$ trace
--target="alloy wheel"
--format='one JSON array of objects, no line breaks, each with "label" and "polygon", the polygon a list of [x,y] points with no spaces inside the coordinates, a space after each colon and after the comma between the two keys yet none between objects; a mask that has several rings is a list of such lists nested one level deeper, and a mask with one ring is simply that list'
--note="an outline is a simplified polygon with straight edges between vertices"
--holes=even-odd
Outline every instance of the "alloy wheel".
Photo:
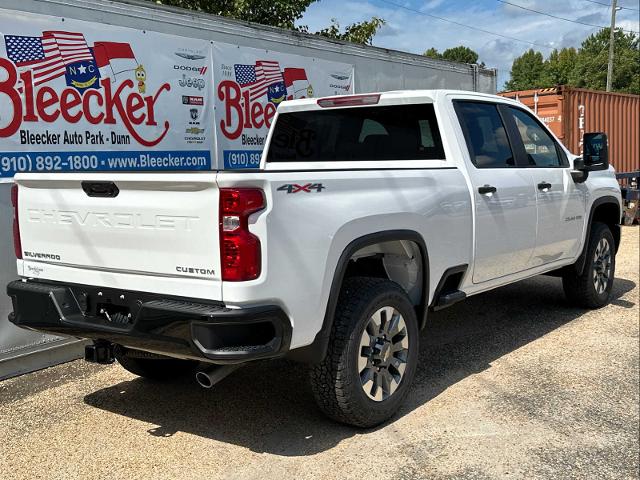
[{"label": "alloy wheel", "polygon": [[358,368],[362,388],[369,398],[375,401],[382,401],[390,397],[396,391],[402,380],[406,369],[409,350],[408,332],[404,318],[395,308],[388,306],[379,309],[370,317],[364,329],[361,337],[358,361]]},{"label": "alloy wheel", "polygon": [[611,250],[609,242],[606,238],[601,238],[596,248],[594,256],[593,267],[593,281],[596,292],[601,295],[606,291],[610,280],[611,268]]}]

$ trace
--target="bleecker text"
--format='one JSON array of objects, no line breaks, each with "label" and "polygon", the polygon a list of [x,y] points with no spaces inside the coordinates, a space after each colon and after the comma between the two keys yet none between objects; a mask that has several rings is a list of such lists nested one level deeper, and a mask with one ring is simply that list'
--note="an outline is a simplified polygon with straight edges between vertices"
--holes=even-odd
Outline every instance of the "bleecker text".
[{"label": "bleecker text", "polygon": [[[14,64],[5,58],[0,58],[0,70],[4,70],[7,74],[0,74],[0,97],[8,97],[12,108],[7,123],[3,122],[4,126],[0,128],[0,138],[12,136],[19,130],[23,122],[38,122],[53,123],[61,117],[67,123],[74,124],[85,118],[91,125],[116,124],[118,117],[127,130],[138,143],[147,147],[155,146],[164,138],[169,129],[169,122],[165,120],[161,134],[153,139],[144,139],[135,127],[142,125],[156,126],[155,105],[161,93],[171,88],[168,83],[162,84],[153,95],[143,96],[133,90],[135,84],[129,79],[125,80],[117,86],[112,85],[109,77],[100,81],[103,90],[87,89],[81,94],[74,88],[68,87],[59,92],[48,86],[43,86],[38,89],[33,86],[32,73],[29,69],[18,74]],[[19,89],[23,89],[24,105]]]},{"label": "bleecker text", "polygon": [[220,122],[220,127],[225,137],[233,140],[239,138],[245,128],[260,128],[264,127],[269,128],[272,120],[276,112],[276,106],[270,102],[264,105],[258,101],[251,102],[249,90],[242,91],[236,82],[229,80],[224,80],[219,85],[217,91],[218,98],[225,103],[225,112],[224,117]]}]

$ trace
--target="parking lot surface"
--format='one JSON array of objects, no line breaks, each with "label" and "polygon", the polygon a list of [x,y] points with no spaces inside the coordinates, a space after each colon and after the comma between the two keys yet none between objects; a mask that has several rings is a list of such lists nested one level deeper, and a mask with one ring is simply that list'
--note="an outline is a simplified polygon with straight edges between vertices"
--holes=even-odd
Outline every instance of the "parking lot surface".
[{"label": "parking lot surface", "polygon": [[274,361],[243,367],[211,390],[202,390],[192,378],[164,385],[137,378],[117,365],[104,367],[77,361],[0,383],[0,479],[62,478],[157,479],[196,478],[252,479],[311,478],[333,479],[500,478],[638,478],[639,381],[639,228],[623,228],[623,243],[617,258],[617,277],[610,306],[594,312],[567,306],[558,278],[538,277],[480,295],[433,315],[421,338],[421,363],[414,387],[401,412],[384,426],[370,430],[358,430],[333,423],[322,416],[313,401],[303,367],[288,362]]}]

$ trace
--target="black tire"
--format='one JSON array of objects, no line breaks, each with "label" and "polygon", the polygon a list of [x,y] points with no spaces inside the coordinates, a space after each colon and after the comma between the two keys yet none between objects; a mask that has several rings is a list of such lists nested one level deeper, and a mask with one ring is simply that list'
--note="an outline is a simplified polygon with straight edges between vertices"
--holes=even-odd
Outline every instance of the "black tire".
[{"label": "black tire", "polygon": [[124,369],[138,376],[157,381],[169,381],[194,373],[199,362],[195,361],[176,359],[168,357],[159,358],[156,356],[149,355],[150,358],[145,358],[145,352],[128,350],[116,348],[114,355],[116,359]]},{"label": "black tire", "polygon": [[[371,427],[379,424],[390,418],[399,408],[408,393],[416,371],[419,343],[419,331],[415,310],[406,294],[398,284],[385,279],[362,277],[354,277],[345,280],[337,305],[326,357],[320,364],[311,367],[310,375],[312,390],[319,408],[329,417],[339,422],[359,427]],[[384,399],[376,401],[369,397],[361,381],[358,363],[367,347],[361,347],[361,340],[373,314],[383,307],[391,307],[403,317],[408,347],[402,352],[404,367],[404,374],[400,374],[400,381],[396,383],[395,390]],[[385,358],[393,360],[399,353],[390,353],[385,350]],[[363,370],[375,370],[368,366]],[[394,311],[391,318],[397,318]],[[399,333],[393,337],[398,339]]]},{"label": "black tire", "polygon": [[[594,222],[592,226],[587,247],[585,265],[582,275],[578,275],[572,270],[563,276],[563,286],[566,297],[573,304],[580,307],[594,309],[603,307],[609,302],[615,274],[615,243],[612,233],[607,225],[599,222]],[[603,263],[596,258],[596,252],[602,241],[608,245],[610,268],[605,283],[599,272],[602,268]],[[597,288],[595,280],[598,276],[601,282]],[[603,283],[607,284],[602,288]]]}]

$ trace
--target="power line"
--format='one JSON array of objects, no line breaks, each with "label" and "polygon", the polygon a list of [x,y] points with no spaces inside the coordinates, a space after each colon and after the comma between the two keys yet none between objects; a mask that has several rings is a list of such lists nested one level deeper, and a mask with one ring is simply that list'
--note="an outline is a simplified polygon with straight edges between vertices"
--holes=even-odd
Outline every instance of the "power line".
[{"label": "power line", "polygon": [[[503,0],[495,0],[501,3],[505,4],[538,14],[543,15],[560,20],[573,23],[580,24],[585,26],[601,28],[610,28],[605,26],[583,22],[562,17],[551,14],[533,9],[516,4]],[[621,29],[621,30],[626,32],[639,34],[640,32],[631,30]]]},{"label": "power line", "polygon": [[639,9],[628,7],[618,5],[618,7],[624,9],[634,11],[640,11],[640,9]]},{"label": "power line", "polygon": [[[600,2],[593,0],[584,0],[591,3],[600,5],[605,6],[609,8],[611,7],[611,4],[610,3],[606,3]],[[640,11],[640,9],[639,9],[628,7],[618,5],[618,8],[623,9],[634,11]]]},{"label": "power line", "polygon": [[402,9],[425,16],[474,30],[482,32],[487,34],[512,40],[543,48],[551,49],[555,48],[547,45],[529,41],[490,31],[480,28],[458,22],[453,20],[428,13],[415,9],[387,0],[376,0],[379,2],[394,6],[394,7]]}]

